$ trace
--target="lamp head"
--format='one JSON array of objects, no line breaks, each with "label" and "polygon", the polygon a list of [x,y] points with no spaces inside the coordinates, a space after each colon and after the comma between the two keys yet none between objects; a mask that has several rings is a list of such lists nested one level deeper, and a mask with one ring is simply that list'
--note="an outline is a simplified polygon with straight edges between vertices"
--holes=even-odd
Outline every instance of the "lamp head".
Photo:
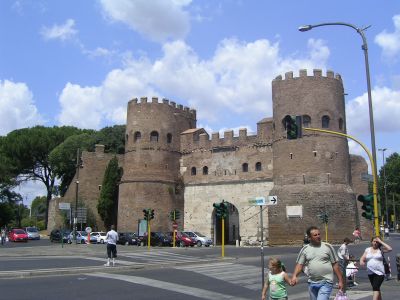
[{"label": "lamp head", "polygon": [[303,25],[299,27],[298,30],[302,32],[308,31],[312,29],[312,25]]}]

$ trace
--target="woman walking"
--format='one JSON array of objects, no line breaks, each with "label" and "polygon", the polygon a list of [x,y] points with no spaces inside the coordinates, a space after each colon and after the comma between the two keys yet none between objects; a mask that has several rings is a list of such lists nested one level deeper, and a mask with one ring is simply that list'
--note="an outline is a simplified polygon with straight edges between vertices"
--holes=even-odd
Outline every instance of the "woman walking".
[{"label": "woman walking", "polygon": [[391,246],[383,242],[379,237],[375,237],[371,239],[371,247],[366,248],[365,252],[360,259],[360,265],[363,266],[366,264],[369,278],[373,291],[373,300],[382,300],[380,288],[384,280],[385,276],[385,271],[383,261],[383,253],[392,251]]}]

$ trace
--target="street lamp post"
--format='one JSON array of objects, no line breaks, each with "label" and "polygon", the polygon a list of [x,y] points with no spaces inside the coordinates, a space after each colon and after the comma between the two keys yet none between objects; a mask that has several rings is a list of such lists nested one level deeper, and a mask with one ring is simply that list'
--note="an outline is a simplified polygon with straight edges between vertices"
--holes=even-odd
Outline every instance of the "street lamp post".
[{"label": "street lamp post", "polygon": [[374,219],[375,233],[379,233],[379,222],[377,212],[377,177],[376,156],[375,135],[373,113],[371,90],[370,77],[368,57],[368,47],[366,38],[363,32],[371,26],[363,28],[359,28],[354,25],[348,23],[340,22],[330,22],[328,23],[324,23],[312,25],[303,25],[298,28],[300,32],[308,31],[316,27],[327,26],[346,26],[354,29],[361,36],[363,43],[361,47],[364,53],[367,84],[368,99],[370,128],[371,140],[372,155],[373,159],[372,169],[374,180],[374,185],[373,189],[374,197]]},{"label": "street lamp post", "polygon": [[79,187],[79,177],[80,161],[80,150],[78,147],[77,151],[76,166],[76,185],[75,204],[74,225],[74,238],[77,244],[77,219],[78,221],[77,214],[78,201]]},{"label": "street lamp post", "polygon": [[385,205],[385,212],[386,226],[390,227],[389,226],[388,210],[388,206],[387,189],[386,173],[385,168],[385,151],[388,149],[386,148],[382,148],[384,149],[379,149],[377,150],[382,152],[383,174],[383,183],[384,187]]}]

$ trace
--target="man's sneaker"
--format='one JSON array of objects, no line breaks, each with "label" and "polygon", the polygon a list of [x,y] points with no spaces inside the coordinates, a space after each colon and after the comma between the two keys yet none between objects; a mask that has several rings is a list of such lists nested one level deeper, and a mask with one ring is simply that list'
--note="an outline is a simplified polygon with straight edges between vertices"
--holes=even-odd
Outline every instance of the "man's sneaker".
[{"label": "man's sneaker", "polygon": [[103,265],[106,267],[110,267],[110,265],[111,264],[107,263]]},{"label": "man's sneaker", "polygon": [[356,286],[360,285],[356,282],[353,282],[354,287],[355,286]]}]

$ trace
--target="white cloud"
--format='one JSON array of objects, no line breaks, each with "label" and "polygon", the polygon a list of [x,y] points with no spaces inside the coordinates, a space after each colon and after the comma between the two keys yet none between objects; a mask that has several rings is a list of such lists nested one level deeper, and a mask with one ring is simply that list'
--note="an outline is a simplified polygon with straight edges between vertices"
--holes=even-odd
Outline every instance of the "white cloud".
[{"label": "white cloud", "polygon": [[[279,55],[279,43],[272,44],[267,40],[258,40],[254,42],[247,43],[232,39],[226,39],[219,44],[213,56],[208,60],[201,59],[185,42],[179,41],[168,43],[163,46],[163,56],[153,62],[146,57],[134,58],[127,56],[124,68],[111,71],[106,77],[101,86],[95,87],[81,87],[77,85],[67,84],[60,98],[62,109],[59,120],[63,124],[73,124],[89,128],[98,128],[111,121],[119,123],[125,123],[127,101],[133,97],[148,96],[163,96],[174,95],[174,101],[190,106],[198,111],[198,119],[215,124],[219,121],[236,116],[258,118],[272,115],[271,90],[271,81],[278,75],[292,70],[296,72],[301,69],[323,68],[329,53],[321,41],[314,41],[308,45],[311,55],[305,59],[284,58]],[[316,55],[315,47],[324,50]]]},{"label": "white cloud", "polygon": [[34,102],[32,93],[25,83],[15,83],[8,80],[0,81],[0,135],[4,135],[13,130],[32,126],[42,124],[43,120],[36,107]]},{"label": "white cloud", "polygon": [[54,25],[51,27],[43,27],[41,31],[42,32],[40,32],[44,39],[49,40],[56,39],[64,41],[69,40],[74,38],[78,32],[74,27],[75,27],[75,22],[73,19],[69,19],[62,25]]},{"label": "white cloud", "polygon": [[385,58],[392,60],[392,59],[396,60],[398,59],[397,57],[400,53],[400,15],[395,15],[393,18],[393,22],[395,27],[395,31],[391,33],[389,33],[385,30],[377,35],[375,38],[375,42],[381,47],[382,47],[383,54]]},{"label": "white cloud", "polygon": [[[400,90],[392,90],[386,87],[376,87],[372,92],[373,109],[375,130],[383,132],[398,132],[400,129]],[[346,106],[347,127],[349,134],[354,134],[356,133],[361,134],[369,132],[369,110],[367,92],[361,96],[355,98],[348,102]]]},{"label": "white cloud", "polygon": [[146,37],[154,41],[162,42],[171,39],[179,39],[184,38],[190,29],[189,14],[182,9],[192,1],[186,0],[137,0],[133,1],[129,0],[101,0],[101,5],[106,16],[113,21],[118,21],[124,23],[134,30]]}]

